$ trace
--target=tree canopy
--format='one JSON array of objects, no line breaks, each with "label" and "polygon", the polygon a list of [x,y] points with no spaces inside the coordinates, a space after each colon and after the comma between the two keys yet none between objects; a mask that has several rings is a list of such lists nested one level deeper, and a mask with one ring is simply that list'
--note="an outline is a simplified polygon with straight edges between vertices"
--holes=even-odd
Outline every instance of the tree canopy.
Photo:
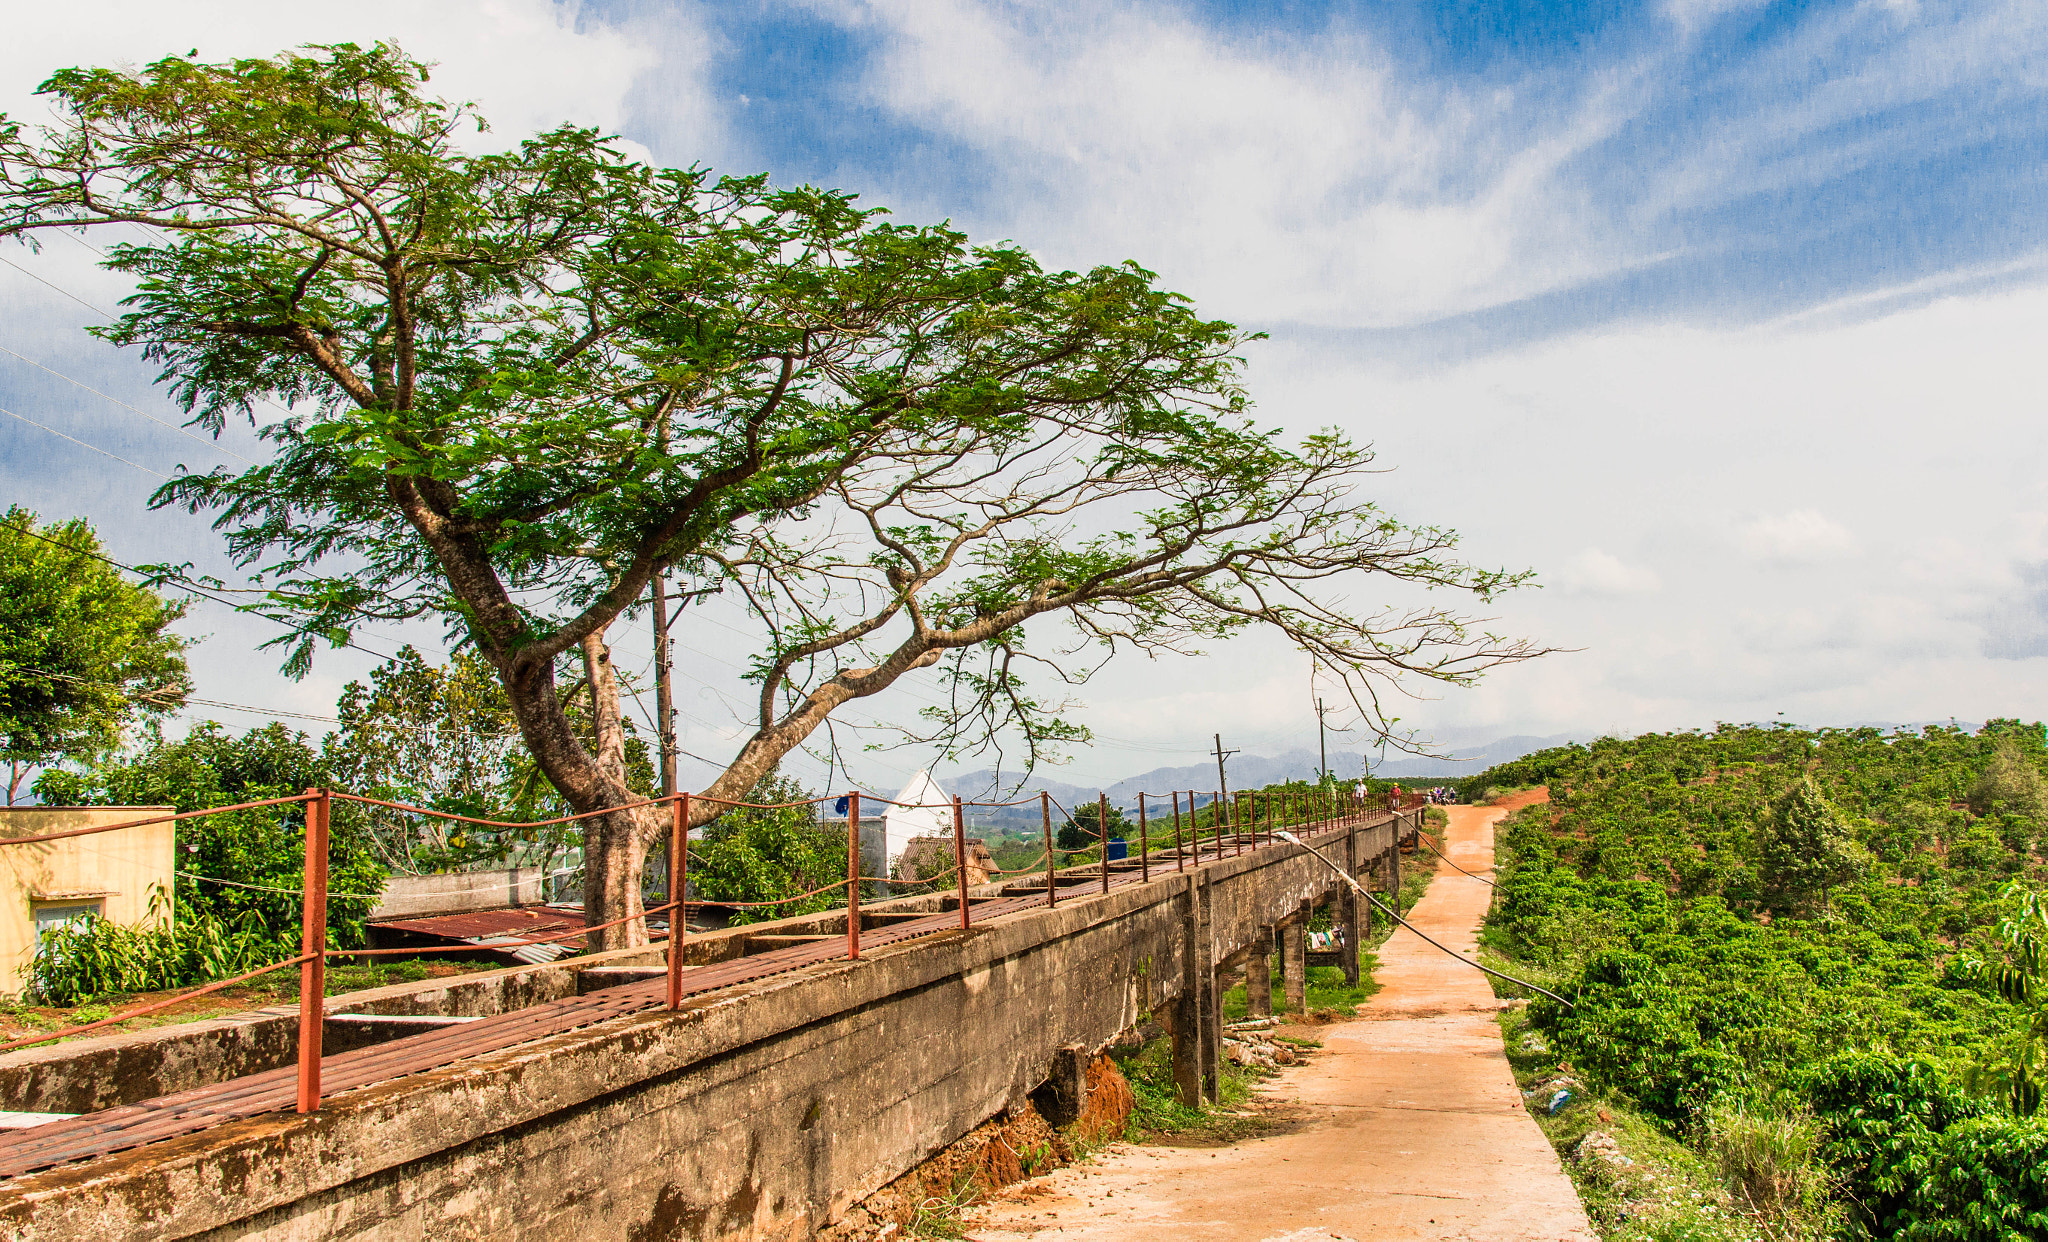
[{"label": "tree canopy", "polygon": [[[83,805],[168,805],[185,812],[291,795],[333,782],[325,757],[304,736],[275,723],[234,735],[212,721],[202,721],[181,738],[167,739],[153,723],[133,745],[77,770],[48,770],[37,779],[36,792],[47,802]],[[203,911],[226,923],[238,923],[251,912],[281,947],[296,944],[304,857],[304,811],[298,806],[229,812],[181,822],[176,835],[176,907],[180,912]],[[370,847],[363,809],[337,802],[330,824],[329,921],[338,945],[360,944],[363,921],[374,907],[387,874]]]},{"label": "tree canopy", "polygon": [[[1442,604],[1360,603],[1360,588],[1406,583],[1487,598],[1522,578],[1456,561],[1450,531],[1405,525],[1358,496],[1373,454],[1334,431],[1290,441],[1251,420],[1237,327],[1205,318],[1136,263],[1050,272],[1012,243],[977,244],[949,226],[898,224],[846,193],[639,163],[599,132],[565,126],[481,155],[452,141],[477,115],[426,94],[427,69],[392,46],[337,45],[219,65],[172,57],[135,71],[65,69],[41,88],[61,119],[38,132],[0,121],[0,235],[127,224],[107,263],[139,282],[126,314],[99,334],[143,350],[199,425],[252,418],[277,447],[271,463],[174,479],[155,502],[213,513],[233,555],[270,589],[258,606],[291,626],[286,667],[305,671],[317,640],[340,641],[364,621],[436,616],[492,665],[539,768],[579,812],[632,802],[604,633],[670,567],[690,594],[727,593],[757,627],[754,718],[709,795],[737,799],[847,704],[882,692],[913,668],[937,668],[943,700],[902,732],[950,750],[1002,742],[1040,759],[1087,734],[1024,676],[1079,683],[1103,654],[1187,652],[1253,625],[1274,628],[1342,683],[1371,722],[1390,680],[1461,683],[1532,648],[1478,631]],[[593,822],[587,896],[598,914],[635,910],[644,851],[665,817],[623,813]],[[590,746],[567,717],[556,664],[580,649],[597,704]],[[1064,618],[1066,638],[1027,623]]]},{"label": "tree canopy", "polygon": [[1782,910],[1794,910],[1809,904],[1816,896],[1825,901],[1829,890],[1858,876],[1867,864],[1867,854],[1856,841],[1839,810],[1826,799],[1809,775],[1798,781],[1779,798],[1759,835],[1758,873],[1766,894]]},{"label": "tree canopy", "polygon": [[183,653],[187,642],[169,631],[185,609],[123,579],[112,565],[100,558],[98,538],[82,518],[38,526],[37,514],[12,506],[0,520],[0,746],[9,765],[7,800],[11,806],[28,771],[62,760],[87,760],[114,749],[131,720],[175,710],[191,689]]},{"label": "tree canopy", "polygon": [[[339,728],[326,739],[325,760],[333,782],[351,792],[465,816],[501,820],[553,818],[568,809],[519,741],[519,731],[502,686],[488,663],[472,651],[456,651],[445,665],[432,665],[410,644],[371,671],[367,681],[351,681],[344,689],[337,707]],[[557,852],[580,847],[582,833],[575,823],[536,829],[479,831],[455,822],[371,807],[367,812],[370,844],[394,873],[422,874],[490,861],[538,862],[551,870]],[[656,777],[644,741],[628,735],[624,747],[628,783],[636,790],[652,791]],[[585,745],[593,745],[588,688],[574,682],[562,691],[571,701],[564,709]]]}]

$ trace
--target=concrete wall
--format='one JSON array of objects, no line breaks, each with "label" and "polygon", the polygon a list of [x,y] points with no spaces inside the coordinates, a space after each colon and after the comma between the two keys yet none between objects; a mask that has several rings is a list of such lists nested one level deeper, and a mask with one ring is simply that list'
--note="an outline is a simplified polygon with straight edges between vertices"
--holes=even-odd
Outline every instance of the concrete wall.
[{"label": "concrete wall", "polygon": [[541,867],[527,867],[418,876],[394,875],[387,880],[379,902],[367,918],[374,921],[539,904],[544,900]]},{"label": "concrete wall", "polygon": [[[167,822],[50,842],[0,846],[0,994],[17,995],[27,982],[27,969],[36,949],[36,910],[91,905],[107,920],[135,926],[147,919],[152,888],[161,887],[167,901],[173,889],[174,822]],[[171,813],[171,807],[39,807],[0,809],[0,841]]]},{"label": "concrete wall", "polygon": [[[1063,1044],[1099,1048],[1147,1012],[1169,1004],[1203,970],[1336,881],[1321,864],[1285,846],[1015,916],[709,995],[681,1010],[627,1017],[334,1098],[309,1117],[275,1114],[0,1185],[0,1233],[32,1241],[93,1238],[588,1238],[799,1238],[1044,1082]],[[1315,840],[1343,858],[1340,831]]]}]

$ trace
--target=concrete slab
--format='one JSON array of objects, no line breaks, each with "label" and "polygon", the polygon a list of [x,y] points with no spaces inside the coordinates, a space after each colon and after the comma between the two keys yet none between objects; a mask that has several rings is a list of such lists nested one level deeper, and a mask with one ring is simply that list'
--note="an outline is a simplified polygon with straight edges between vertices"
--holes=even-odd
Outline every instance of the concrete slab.
[{"label": "concrete slab", "polygon": [[[1595,1235],[1552,1148],[1523,1107],[1493,1019],[1499,1007],[1483,974],[1453,961],[1404,929],[1381,949],[1380,991],[1355,1021],[1320,1028],[1325,1049],[1267,1084],[1264,1093],[1285,1119],[1282,1132],[1223,1148],[1143,1146],[1118,1148],[1093,1162],[1026,1185],[970,1216],[969,1238],[987,1242],[1173,1237],[1179,1242],[1331,1242],[1341,1239],[1469,1239],[1505,1242],[1593,1242]],[[1471,955],[1492,892],[1483,881],[1442,866],[1410,920],[1452,948]],[[1497,808],[1452,807],[1447,856],[1471,872],[1488,875]]]}]

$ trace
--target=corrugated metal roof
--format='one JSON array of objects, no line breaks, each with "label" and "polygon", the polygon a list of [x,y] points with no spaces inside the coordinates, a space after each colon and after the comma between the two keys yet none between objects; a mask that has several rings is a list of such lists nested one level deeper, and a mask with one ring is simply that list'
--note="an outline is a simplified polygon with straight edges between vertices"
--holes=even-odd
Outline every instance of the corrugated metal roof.
[{"label": "corrugated metal roof", "polygon": [[512,908],[377,922],[369,926],[378,929],[393,929],[463,941],[496,938],[553,934],[586,926],[586,920],[581,909],[558,907],[516,907]]}]

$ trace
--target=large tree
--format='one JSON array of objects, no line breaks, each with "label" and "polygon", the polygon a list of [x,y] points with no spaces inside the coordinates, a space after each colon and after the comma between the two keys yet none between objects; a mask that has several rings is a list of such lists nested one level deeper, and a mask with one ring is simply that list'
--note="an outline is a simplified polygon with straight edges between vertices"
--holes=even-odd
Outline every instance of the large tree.
[{"label": "large tree", "polygon": [[184,656],[186,641],[169,631],[185,609],[125,580],[101,554],[97,537],[83,518],[40,525],[36,514],[16,506],[0,516],[0,754],[7,762],[6,802],[12,806],[27,774],[52,762],[92,759],[114,748],[133,719],[172,711],[191,689]]},{"label": "large tree", "polygon": [[[366,620],[440,615],[493,666],[533,757],[572,807],[596,811],[632,803],[604,633],[668,567],[693,591],[728,591],[759,620],[756,721],[709,795],[738,799],[843,706],[935,665],[950,691],[916,728],[947,746],[1002,735],[1037,756],[1086,735],[1020,676],[1085,677],[1084,646],[1182,652],[1251,625],[1271,626],[1344,681],[1370,720],[1390,676],[1458,682],[1530,648],[1478,633],[1444,606],[1360,603],[1373,578],[1488,596],[1519,579],[1452,560],[1450,532],[1404,526],[1355,495],[1372,455],[1333,432],[1292,445],[1252,422],[1240,379],[1243,332],[1197,313],[1135,264],[1050,273],[1014,244],[975,245],[951,227],[897,225],[845,194],[636,163],[602,134],[566,126],[485,155],[455,141],[478,117],[425,93],[426,70],[393,47],[340,45],[217,66],[172,57],[137,71],[65,69],[42,87],[59,121],[0,132],[0,234],[119,225],[107,264],[139,281],[127,315],[98,332],[163,364],[163,381],[203,426],[254,417],[278,448],[269,465],[177,479],[156,502],[215,512],[233,553],[271,588],[263,607],[296,627],[287,668],[305,670],[315,634],[335,642]],[[587,901],[604,918],[637,910],[641,867],[666,814],[626,811],[590,821]],[[557,661],[580,653],[598,709],[588,746],[566,713]],[[1082,640],[1062,649],[1030,621],[1057,616]],[[636,922],[606,943],[644,936]]]}]

